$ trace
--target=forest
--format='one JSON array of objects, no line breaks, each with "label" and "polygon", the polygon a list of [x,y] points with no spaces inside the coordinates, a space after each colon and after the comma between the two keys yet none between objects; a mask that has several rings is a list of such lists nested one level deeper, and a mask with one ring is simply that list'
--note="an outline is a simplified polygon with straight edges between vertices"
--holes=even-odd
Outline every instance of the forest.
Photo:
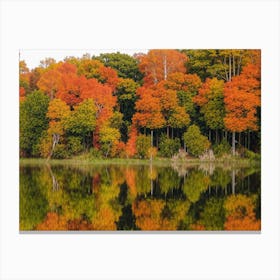
[{"label": "forest", "polygon": [[103,53],[97,56],[86,54],[81,57],[65,57],[63,61],[56,61],[52,58],[45,58],[35,69],[28,69],[24,60],[19,60],[20,149],[20,157],[26,158],[66,159],[71,158],[128,158],[149,159],[160,158],[213,160],[218,159],[246,158],[256,160],[260,159],[261,147],[261,50],[227,49],[223,50],[207,49],[196,50],[182,49],[177,50],[161,49],[153,49],[145,53],[137,53],[130,55],[118,52],[114,53]]}]

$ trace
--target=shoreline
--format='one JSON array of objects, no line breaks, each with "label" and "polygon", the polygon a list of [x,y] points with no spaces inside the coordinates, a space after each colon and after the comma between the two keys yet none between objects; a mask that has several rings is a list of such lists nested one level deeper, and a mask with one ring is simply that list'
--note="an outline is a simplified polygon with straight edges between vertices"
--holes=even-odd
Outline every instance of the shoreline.
[{"label": "shoreline", "polygon": [[251,166],[261,166],[261,160],[252,160],[241,158],[220,159],[210,160],[191,159],[183,160],[173,160],[170,158],[156,158],[151,161],[148,159],[131,159],[119,158],[101,159],[97,158],[93,159],[81,159],[77,158],[65,159],[51,159],[48,161],[43,158],[19,158],[19,165],[40,165],[44,164],[57,165],[110,165],[149,165],[151,164],[159,166],[169,166],[171,165],[188,166],[206,164],[213,164],[219,166],[219,165],[244,167]]}]

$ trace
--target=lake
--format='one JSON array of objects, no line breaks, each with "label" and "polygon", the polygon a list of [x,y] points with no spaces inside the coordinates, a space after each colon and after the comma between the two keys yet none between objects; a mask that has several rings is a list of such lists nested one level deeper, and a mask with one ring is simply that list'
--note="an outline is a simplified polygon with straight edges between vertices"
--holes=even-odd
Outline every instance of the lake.
[{"label": "lake", "polygon": [[190,166],[173,164],[168,166],[161,166],[153,164],[136,165],[116,164],[81,165],[26,164],[20,163],[20,215],[19,227],[20,231],[116,231],[120,230],[133,231],[227,231],[259,231],[261,227],[261,178],[260,167],[239,167],[217,165],[210,163]]}]

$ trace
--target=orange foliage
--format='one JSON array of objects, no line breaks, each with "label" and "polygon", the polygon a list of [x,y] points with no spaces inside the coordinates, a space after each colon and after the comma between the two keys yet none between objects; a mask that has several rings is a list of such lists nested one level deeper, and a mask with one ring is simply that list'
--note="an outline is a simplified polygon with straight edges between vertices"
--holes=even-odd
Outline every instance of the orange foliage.
[{"label": "orange foliage", "polygon": [[137,151],[136,146],[137,134],[137,130],[135,126],[132,126],[129,133],[129,138],[126,144],[126,153],[128,157],[133,157],[136,153]]},{"label": "orange foliage", "polygon": [[43,73],[37,83],[38,87],[43,91],[52,99],[56,97],[56,93],[62,81],[62,74],[56,69],[51,69]]},{"label": "orange foliage", "polygon": [[67,221],[65,217],[63,216],[59,216],[57,213],[53,212],[48,212],[46,217],[44,221],[40,224],[37,226],[36,230],[43,230],[47,231],[52,230],[67,230]]},{"label": "orange foliage", "polygon": [[92,222],[92,226],[93,230],[116,230],[116,226],[114,213],[111,211],[113,210],[106,206],[104,207],[102,207],[98,212],[95,218],[93,218]]},{"label": "orange foliage", "polygon": [[226,211],[226,221],[224,227],[227,230],[260,230],[261,224],[260,220],[256,220],[254,209],[255,206],[252,198],[246,196],[241,194],[233,195],[228,197],[225,202],[224,206]]},{"label": "orange foliage", "polygon": [[79,219],[73,219],[75,220],[70,220],[68,223],[68,230],[84,230],[82,231],[88,230],[92,230],[92,225],[88,221]]},{"label": "orange foliage", "polygon": [[112,68],[103,66],[102,68],[101,66],[99,70],[100,76],[101,81],[107,85],[111,88],[113,92],[115,91],[119,81],[118,77],[117,72],[113,69]]},{"label": "orange foliage", "polygon": [[132,208],[134,214],[136,218],[136,226],[143,230],[161,230],[163,225],[162,222],[161,216],[160,216],[162,211],[164,207],[164,201],[154,200],[149,201],[145,200],[146,201],[134,201]]},{"label": "orange foliage", "polygon": [[114,141],[111,152],[111,156],[114,157],[124,158],[126,155],[126,144],[124,142],[120,141],[116,141],[115,143]]},{"label": "orange foliage", "polygon": [[139,127],[147,127],[151,129],[162,128],[165,122],[163,116],[161,112],[161,108],[160,99],[155,95],[157,95],[156,91],[150,88],[144,87],[142,87],[137,89],[137,94],[140,98],[137,101],[135,105],[135,109],[137,110],[133,117],[133,124],[137,125]]},{"label": "orange foliage", "polygon": [[150,85],[155,84],[163,80],[166,80],[168,76],[172,73],[176,72],[180,72],[185,73],[186,71],[185,64],[187,61],[186,55],[179,52],[175,50],[167,50],[169,49],[158,50],[154,49],[149,51],[146,55],[139,55],[138,58],[140,62],[139,68],[141,72],[145,73],[144,82],[145,85]]},{"label": "orange foliage", "polygon": [[25,99],[25,89],[22,87],[20,87],[19,90],[19,99],[20,101],[24,101]]},{"label": "orange foliage", "polygon": [[190,230],[197,230],[195,231],[203,230],[204,231],[205,230],[205,226],[199,223],[195,223],[197,224],[191,224],[190,226]]},{"label": "orange foliage", "polygon": [[137,195],[136,178],[136,173],[135,169],[131,168],[126,168],[125,173],[125,179],[130,192],[133,198],[134,196],[134,199]]},{"label": "orange foliage", "polygon": [[168,89],[172,89],[178,91],[182,91],[194,93],[197,92],[199,88],[200,88],[202,83],[201,80],[197,74],[185,74],[180,72],[176,72],[170,74],[164,84]]},{"label": "orange foliage", "polygon": [[240,132],[244,131],[248,129],[253,130],[257,130],[257,107],[261,106],[260,93],[260,65],[256,64],[249,64],[244,67],[242,73],[238,76],[233,77],[231,81],[230,81],[225,84],[224,95],[224,99],[226,111],[226,116],[224,120],[227,129],[233,132]]},{"label": "orange foliage", "polygon": [[224,225],[225,230],[260,230],[261,228],[261,221],[259,220],[253,219],[247,216],[246,216],[243,218],[242,219],[231,216],[229,216],[226,221]]}]

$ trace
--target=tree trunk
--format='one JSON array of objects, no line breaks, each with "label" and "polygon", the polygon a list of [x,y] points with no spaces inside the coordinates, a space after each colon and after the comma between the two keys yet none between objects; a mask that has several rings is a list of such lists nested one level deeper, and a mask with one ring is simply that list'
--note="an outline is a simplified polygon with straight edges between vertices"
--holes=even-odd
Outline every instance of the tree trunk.
[{"label": "tree trunk", "polygon": [[216,145],[218,142],[218,129],[216,129]]},{"label": "tree trunk", "polygon": [[53,141],[52,148],[47,159],[47,161],[50,159],[54,151],[56,145],[59,141],[59,134],[53,134]]},{"label": "tree trunk", "polygon": [[164,80],[168,79],[167,78],[167,66],[166,55],[164,55],[163,63],[164,69]]},{"label": "tree trunk", "polygon": [[234,157],[235,155],[235,132],[232,132],[232,153]]},{"label": "tree trunk", "polygon": [[167,126],[167,138],[169,138],[169,126]]},{"label": "tree trunk", "polygon": [[[151,175],[150,182],[151,192],[151,196],[153,196],[153,182],[152,177]],[[152,176],[152,164],[150,164],[150,173]]]},{"label": "tree trunk", "polygon": [[229,81],[231,81],[231,56],[229,56]]},{"label": "tree trunk", "polygon": [[236,173],[235,175],[235,170],[232,170],[232,177],[231,175],[232,179],[231,177],[232,181],[232,194],[235,194],[235,177]]},{"label": "tree trunk", "polygon": [[239,145],[241,145],[241,132],[239,132]]},{"label": "tree trunk", "polygon": [[49,164],[46,164],[47,167],[52,178],[53,191],[57,191],[59,190],[59,186],[55,176],[54,175]]},{"label": "tree trunk", "polygon": [[158,132],[157,130],[156,137],[156,146],[158,149],[159,143],[159,139]]},{"label": "tree trunk", "polygon": [[[151,149],[153,146],[153,130],[151,130]],[[152,151],[151,150],[150,157],[151,162],[153,159],[152,155]]]},{"label": "tree trunk", "polygon": [[248,149],[250,149],[250,131],[248,131]]},{"label": "tree trunk", "polygon": [[211,143],[211,130],[209,128],[209,140]]},{"label": "tree trunk", "polygon": [[174,136],[174,130],[172,126],[171,131],[171,137],[173,140]]}]

